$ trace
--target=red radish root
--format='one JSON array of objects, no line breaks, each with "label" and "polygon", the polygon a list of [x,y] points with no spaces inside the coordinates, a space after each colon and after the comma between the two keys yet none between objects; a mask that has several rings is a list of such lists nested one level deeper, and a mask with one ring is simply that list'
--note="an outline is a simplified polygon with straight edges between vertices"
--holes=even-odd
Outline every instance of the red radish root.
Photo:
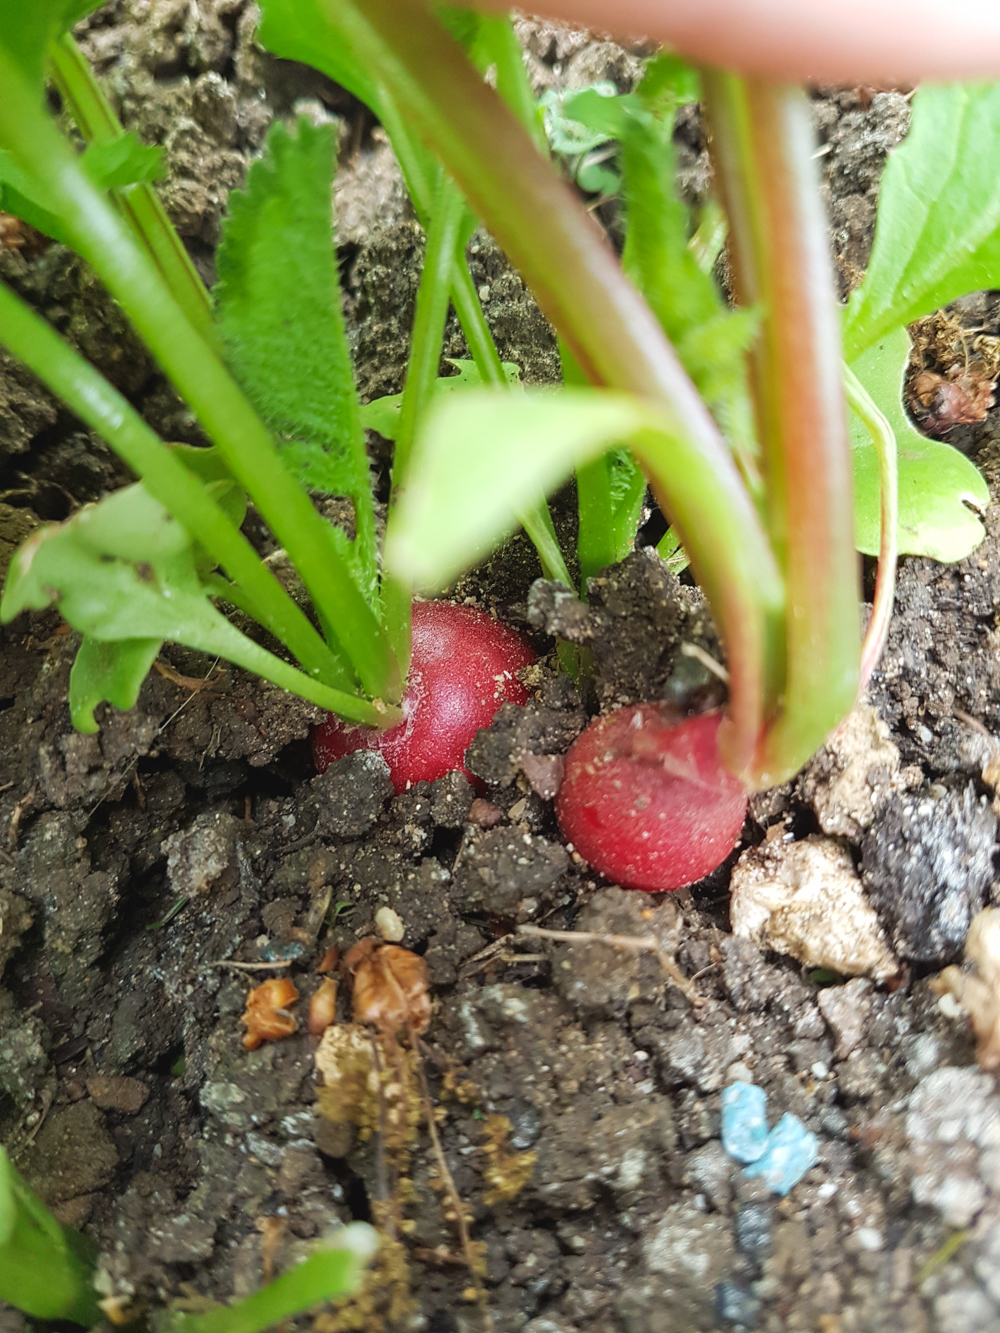
[{"label": "red radish root", "polygon": [[700,879],[721,864],[738,840],[747,808],[747,796],[742,784],[721,765],[716,738],[723,714],[715,712],[679,721],[668,705],[644,704],[617,710],[593,721],[578,738],[566,756],[565,776],[556,801],[556,813],[563,834],[594,869],[623,888],[657,891],[673,890]]},{"label": "red radish root", "polygon": [[362,749],[378,751],[386,761],[397,793],[420,781],[430,781],[458,769],[474,780],[464,767],[465,753],[479,729],[489,726],[503,702],[526,704],[530,693],[515,674],[536,660],[535,654],[521,636],[478,610],[445,602],[418,602],[413,605],[411,663],[403,705],[404,721],[387,731],[346,723],[332,715],[312,732],[312,749],[317,770],[322,773],[333,760]]}]

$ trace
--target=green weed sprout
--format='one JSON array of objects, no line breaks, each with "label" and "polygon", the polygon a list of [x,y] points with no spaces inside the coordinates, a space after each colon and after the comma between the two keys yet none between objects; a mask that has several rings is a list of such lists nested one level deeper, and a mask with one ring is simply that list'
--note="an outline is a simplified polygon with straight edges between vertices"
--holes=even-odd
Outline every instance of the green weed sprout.
[{"label": "green weed sprout", "polygon": [[308,1257],[256,1292],[229,1306],[215,1308],[200,1314],[177,1314],[165,1312],[154,1320],[158,1333],[258,1333],[324,1302],[350,1296],[358,1290],[367,1264],[378,1248],[378,1235],[370,1225],[358,1222],[350,1224],[334,1232],[318,1243]]},{"label": "green weed sprout", "polygon": [[[546,576],[570,581],[543,497],[576,471],[580,507],[579,564],[584,579],[631,549],[647,477],[673,528],[663,553],[688,559],[717,621],[730,666],[728,720],[720,736],[727,765],[752,789],[794,774],[852,705],[885,642],[898,551],[960,559],[982,538],[986,484],[954,450],[916,435],[899,403],[908,322],[971,290],[1000,285],[1000,88],[989,83],[924,88],[914,98],[912,133],[886,167],[871,268],[844,313],[837,308],[807,100],[800,88],[708,69],[693,72],[667,53],[653,60],[634,95],[585,89],[547,112],[565,150],[569,120],[619,146],[615,174],[627,214],[621,265],[554,164],[509,21],[421,0],[262,0],[261,40],[278,55],[310,62],[371,106],[388,133],[428,239],[405,387],[398,402],[360,408],[351,374],[329,220],[334,143],[322,128],[276,126],[229,213],[213,310],[153,194],[156,156],[122,131],[66,32],[95,0],[13,0],[0,42],[0,185],[2,204],[78,250],[96,269],[212,439],[212,449],[168,448],[113,389],[7,289],[0,286],[0,339],[118,452],[140,479],[137,485],[32,536],[14,559],[0,619],[55,603],[84,637],[70,685],[74,725],[93,731],[100,700],[129,708],[164,639],[223,656],[351,720],[384,726],[397,722],[408,666],[412,591],[436,591],[520,522],[535,544]],[[463,256],[480,218],[527,281],[561,339],[567,387],[558,392],[511,391]],[[720,202],[693,226],[673,190],[672,126],[676,107],[699,90],[711,127]],[[298,571],[313,607],[309,617],[240,535],[245,498],[252,499]],[[367,420],[396,437],[383,566],[379,564],[363,431]],[[459,392],[445,392],[437,375],[449,303],[456,310],[472,353]],[[46,62],[89,147],[77,155],[43,109]],[[875,606],[861,645],[857,549],[881,556]],[[309,492],[347,497],[355,512],[352,538],[319,517]],[[711,277],[725,228],[739,308],[729,310]],[[237,607],[285,647],[272,654],[221,614],[216,603]]]},{"label": "green weed sprout", "polygon": [[[23,1180],[0,1145],[0,1299],[40,1320],[64,1320],[92,1328],[103,1319],[94,1285],[96,1248],[87,1236],[60,1224]],[[359,1288],[365,1268],[379,1245],[376,1231],[366,1223],[353,1223],[332,1232],[315,1246],[309,1256],[253,1294],[233,1304],[194,1315],[165,1311],[154,1317],[159,1333],[257,1333],[324,1302],[352,1295]]]},{"label": "green weed sprout", "polygon": [[89,1327],[98,1323],[101,1317],[93,1284],[96,1249],[82,1234],[61,1225],[31,1190],[13,1166],[4,1148],[0,1145],[0,1298],[36,1319],[69,1321]]}]

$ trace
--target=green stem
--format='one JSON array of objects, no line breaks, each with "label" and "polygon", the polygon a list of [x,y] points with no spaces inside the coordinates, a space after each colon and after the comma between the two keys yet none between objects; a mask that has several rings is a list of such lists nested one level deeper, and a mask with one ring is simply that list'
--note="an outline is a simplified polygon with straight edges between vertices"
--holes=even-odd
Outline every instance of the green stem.
[{"label": "green stem", "polygon": [[[851,464],[841,364],[840,334],[827,224],[820,197],[809,103],[802,90],[707,69],[702,76],[717,168],[730,223],[730,251],[740,303],[761,310],[761,331],[751,360],[766,490],[766,510],[771,542],[786,579],[788,603],[785,676],[781,711],[766,734],[754,780],[768,786],[795,773],[852,706],[859,681],[858,564],[854,548]],[[684,532],[684,543],[696,566],[695,554]]]},{"label": "green stem", "polygon": [[[456,255],[452,272],[451,298],[483,384],[508,387],[502,363],[476,292],[471,275],[462,255]],[[572,580],[558,542],[548,505],[543,497],[535,504],[517,516],[536,550],[545,578],[559,581],[572,588]]]},{"label": "green stem", "polygon": [[99,433],[142,481],[149,491],[228,572],[242,590],[242,607],[290,649],[308,673],[331,687],[350,688],[351,682],[343,667],[302,612],[198,480],[162,442],[125,399],[4,284],[0,283],[0,340],[90,427]]},{"label": "green stem", "polygon": [[432,398],[439,372],[442,347],[449,306],[452,271],[466,210],[465,199],[443,170],[439,171],[430,217],[424,263],[417,297],[410,352],[393,457],[393,492],[389,503],[392,511],[405,484],[416,428]]},{"label": "green stem", "polygon": [[[210,297],[152,185],[143,183],[111,192],[123,215],[143,244],[190,321],[202,336],[218,350],[222,344],[213,317]],[[72,35],[67,32],[50,44],[49,54],[54,82],[79,129],[88,142],[102,143],[116,139],[124,133],[123,127]]]},{"label": "green stem", "polygon": [[[405,488],[416,430],[433,396],[440,367],[441,353],[449,306],[452,266],[466,212],[465,200],[440,167],[429,222],[424,264],[417,296],[410,351],[393,456],[392,483],[387,524],[391,524],[399,498]],[[389,575],[383,581],[382,596],[390,638],[404,677],[409,669],[412,589]]]},{"label": "green stem", "polygon": [[484,63],[494,65],[496,70],[496,87],[500,96],[530,135],[540,153],[547,156],[549,149],[539,105],[535,99],[525,66],[523,53],[510,19],[505,15],[481,15],[479,22],[478,45],[485,58]]},{"label": "green stem", "polygon": [[176,387],[191,405],[235,477],[255,501],[264,518],[293,561],[311,595],[327,635],[341,642],[367,694],[394,701],[402,691],[399,671],[386,634],[357,585],[324,520],[316,512],[308,496],[284,466],[269,432],[212,348],[197,334],[147,255],[104,194],[92,184],[71,149],[46,116],[16,64],[0,48],[0,136],[23,168],[37,178],[43,163],[45,192],[74,238],[77,251],[92,264],[130,318]]},{"label": "green stem", "polygon": [[416,130],[429,142],[535,294],[544,312],[562,334],[591,381],[654,399],[671,419],[675,436],[684,439],[715,479],[725,527],[735,536],[739,577],[683,508],[686,491],[669,473],[657,478],[658,498],[681,532],[697,576],[712,603],[732,669],[730,708],[733,725],[726,737],[726,761],[740,774],[751,767],[777,675],[774,659],[781,644],[782,585],[762,526],[721,434],[647,305],[627,281],[597,228],[495,92],[487,86],[420,0],[322,0],[321,7],[393,93]]},{"label": "green stem", "polygon": [[898,464],[897,443],[891,425],[846,363],[842,369],[849,403],[868,429],[878,456],[880,480],[880,511],[881,525],[878,569],[871,613],[862,645],[860,676],[858,688],[859,697],[864,691],[885,646],[893,608],[898,557]]}]

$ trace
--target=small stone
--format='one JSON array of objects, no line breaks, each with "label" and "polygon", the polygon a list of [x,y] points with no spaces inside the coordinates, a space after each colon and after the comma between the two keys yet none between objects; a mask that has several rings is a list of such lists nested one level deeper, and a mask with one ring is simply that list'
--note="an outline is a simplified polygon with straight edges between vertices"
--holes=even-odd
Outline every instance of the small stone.
[{"label": "small stone", "polygon": [[766,1115],[766,1092],[757,1085],[737,1082],[723,1089],[721,1096],[722,1116],[722,1142],[726,1150],[731,1156],[744,1163],[754,1163],[764,1152],[769,1138]]},{"label": "small stone", "polygon": [[737,1247],[758,1269],[772,1253],[774,1246],[773,1234],[774,1220],[773,1206],[769,1203],[756,1202],[746,1202],[738,1207],[734,1216],[734,1229]]},{"label": "small stone", "polygon": [[776,841],[745,851],[734,868],[732,878],[731,920],[734,934],[750,939],[759,946],[792,956],[807,966],[829,969],[848,976],[869,975],[882,981],[898,975],[899,965],[888,946],[872,905],[867,900],[847,849],[829,838],[811,838],[788,844]]},{"label": "small stone", "polygon": [[93,1102],[102,1110],[111,1110],[129,1114],[137,1114],[142,1108],[149,1096],[149,1088],[139,1080],[127,1077],[109,1077],[97,1075],[88,1079],[86,1083],[87,1090]]},{"label": "small stone", "polygon": [[857,840],[872,823],[875,810],[886,798],[902,787],[899,750],[891,739],[889,729],[871,705],[859,704],[842,722],[811,761],[799,779],[801,796],[812,805],[824,834]]},{"label": "small stone", "polygon": [[746,1169],[747,1176],[760,1176],[772,1191],[782,1196],[786,1195],[818,1160],[818,1140],[795,1115],[786,1113],[770,1133],[764,1153]]},{"label": "small stone", "polygon": [[245,827],[241,821],[225,812],[209,812],[198,816],[189,827],[174,834],[162,842],[161,849],[167,858],[167,877],[173,892],[180,897],[195,896],[236,883],[238,879],[238,844],[245,833]]},{"label": "small stone", "polygon": [[719,1320],[731,1324],[740,1325],[750,1328],[755,1324],[760,1310],[760,1300],[744,1287],[732,1281],[717,1283],[715,1290],[715,1312]]},{"label": "small stone", "polygon": [[870,996],[872,992],[871,983],[861,978],[855,978],[841,986],[829,986],[819,991],[816,998],[818,1006],[836,1040],[836,1057],[843,1060],[860,1044],[865,1034],[869,1013]]},{"label": "small stone", "polygon": [[997,831],[997,817],[970,783],[962,792],[948,790],[893,797],[885,804],[878,822],[866,835],[862,844],[862,876],[871,901],[900,956],[920,962],[951,962],[958,958],[974,915],[983,907],[986,891],[993,877],[993,860]]},{"label": "small stone", "polygon": [[405,937],[405,926],[401,917],[391,908],[384,906],[375,911],[375,926],[382,939],[391,943],[399,943]]}]

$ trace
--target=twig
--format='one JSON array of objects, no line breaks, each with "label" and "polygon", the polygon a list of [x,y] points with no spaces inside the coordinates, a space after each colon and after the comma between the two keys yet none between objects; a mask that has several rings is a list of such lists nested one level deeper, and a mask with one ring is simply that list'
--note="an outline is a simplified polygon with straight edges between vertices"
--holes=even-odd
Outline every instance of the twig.
[{"label": "twig", "polygon": [[296,959],[290,958],[268,962],[250,963],[227,960],[210,961],[204,965],[210,967],[227,967],[247,971],[254,971],[271,970],[290,966]]},{"label": "twig", "polygon": [[523,925],[518,928],[518,933],[538,938],[544,938],[573,943],[597,943],[633,952],[648,952],[655,955],[668,980],[682,992],[692,1005],[699,1007],[707,1001],[697,993],[669,955],[662,950],[657,940],[651,936],[641,937],[585,931],[569,931],[549,929],[532,925]]},{"label": "twig", "polygon": [[410,1043],[418,1058],[416,1062],[425,1118],[438,1170],[454,1215],[462,1250],[474,1290],[483,1315],[484,1333],[492,1333],[493,1323],[470,1235],[465,1210],[447,1163],[437,1129],[427,1076],[420,1050],[422,1045],[416,1033],[410,1030]]},{"label": "twig", "polygon": [[726,684],[729,684],[730,676],[728,670],[712,657],[706,650],[695,644],[683,641],[680,645],[680,653],[697,661]]}]

